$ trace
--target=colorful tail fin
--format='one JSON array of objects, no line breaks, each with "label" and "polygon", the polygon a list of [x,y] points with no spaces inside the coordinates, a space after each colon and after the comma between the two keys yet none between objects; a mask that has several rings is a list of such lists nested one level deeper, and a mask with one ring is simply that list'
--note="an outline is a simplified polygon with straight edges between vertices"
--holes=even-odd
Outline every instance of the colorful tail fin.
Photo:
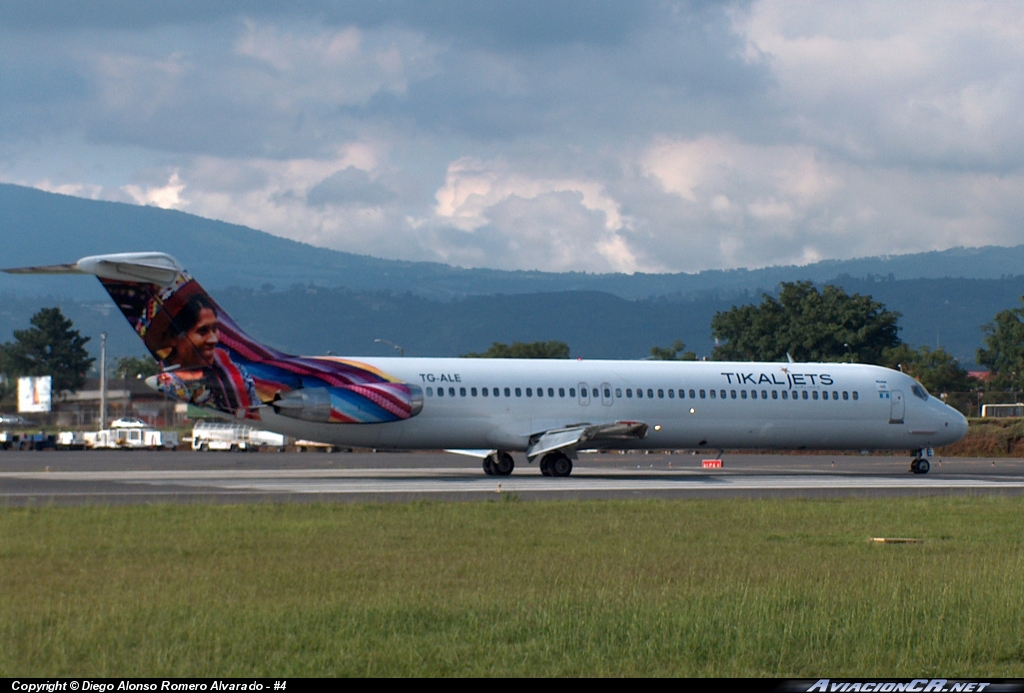
[{"label": "colorful tail fin", "polygon": [[241,418],[260,419],[260,408],[269,404],[281,415],[308,420],[338,423],[379,423],[410,418],[422,408],[422,395],[418,387],[400,381],[367,364],[330,357],[311,358],[291,356],[268,347],[249,337],[183,268],[173,257],[162,253],[126,253],[86,257],[73,264],[5,270],[14,273],[79,273],[96,275],[164,371],[156,379],[156,386],[177,400],[207,407]]}]

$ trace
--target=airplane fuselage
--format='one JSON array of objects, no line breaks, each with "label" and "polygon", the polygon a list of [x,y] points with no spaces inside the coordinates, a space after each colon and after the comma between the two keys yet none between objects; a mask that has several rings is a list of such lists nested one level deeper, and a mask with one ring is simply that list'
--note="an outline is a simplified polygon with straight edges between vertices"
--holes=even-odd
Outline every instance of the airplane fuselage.
[{"label": "airplane fuselage", "polygon": [[713,449],[919,449],[953,443],[966,433],[967,421],[960,413],[925,392],[914,379],[897,371],[871,365],[832,363],[676,362],[660,361],[468,359],[441,358],[362,358],[358,360],[423,389],[423,408],[416,416],[400,421],[367,425],[323,424],[290,419],[264,408],[262,416],[264,426],[290,435],[346,446],[407,449],[495,449],[524,452],[536,434],[581,422],[640,421],[649,425],[647,437],[618,441],[605,447],[632,449],[700,448]]}]

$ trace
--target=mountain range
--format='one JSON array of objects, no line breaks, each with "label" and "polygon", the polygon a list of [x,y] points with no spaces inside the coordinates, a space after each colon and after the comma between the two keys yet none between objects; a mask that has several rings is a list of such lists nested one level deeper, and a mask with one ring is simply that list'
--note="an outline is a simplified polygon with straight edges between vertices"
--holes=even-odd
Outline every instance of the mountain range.
[{"label": "mountain range", "polygon": [[[560,339],[569,343],[575,356],[641,359],[653,344],[666,346],[679,337],[700,354],[710,354],[709,322],[714,313],[734,305],[759,301],[762,292],[773,292],[781,281],[809,280],[839,285],[850,293],[869,294],[901,314],[902,338],[912,344],[942,345],[968,364],[983,336],[979,328],[1003,308],[1015,307],[1024,290],[1024,247],[959,248],[916,254],[818,262],[810,265],[663,274],[594,274],[459,268],[437,263],[387,260],[315,247],[244,227],[171,210],[78,198],[0,183],[0,267],[64,263],[89,254],[159,249],[177,257],[253,335],[284,349],[306,353],[384,354],[386,349],[372,340],[379,338],[402,344],[410,355],[453,355],[486,349],[491,342]],[[109,333],[112,353],[137,354],[141,348],[97,282],[73,277],[27,277],[0,274],[0,340],[9,339],[12,330],[26,326],[31,313],[45,305],[60,305],[85,334]]]}]

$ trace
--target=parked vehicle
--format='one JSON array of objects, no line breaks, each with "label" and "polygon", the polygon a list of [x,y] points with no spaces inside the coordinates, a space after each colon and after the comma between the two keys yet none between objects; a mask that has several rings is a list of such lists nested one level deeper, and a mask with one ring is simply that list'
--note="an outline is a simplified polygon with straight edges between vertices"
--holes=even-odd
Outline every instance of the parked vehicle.
[{"label": "parked vehicle", "polygon": [[0,426],[26,426],[29,422],[22,416],[14,414],[0,414]]},{"label": "parked vehicle", "polygon": [[309,440],[295,440],[295,446],[298,452],[309,452],[316,451],[329,453],[336,452],[342,449],[338,446]]},{"label": "parked vehicle", "polygon": [[175,450],[179,442],[177,432],[135,428],[119,428],[84,433],[83,438],[87,447],[94,449],[139,449],[162,450]]},{"label": "parked vehicle", "polygon": [[149,426],[146,422],[140,419],[132,417],[125,417],[114,420],[110,425],[110,428],[114,429],[123,428],[145,428]]},{"label": "parked vehicle", "polygon": [[57,449],[64,450],[83,450],[87,448],[86,435],[84,432],[76,431],[63,431],[58,434],[56,445]]},{"label": "parked vehicle", "polygon": [[192,449],[204,451],[257,451],[262,447],[270,447],[283,450],[286,444],[285,435],[268,431],[258,430],[245,425],[199,421],[194,425],[192,439]]},{"label": "parked vehicle", "polygon": [[34,433],[12,433],[9,431],[0,431],[0,448],[7,450],[13,449],[20,450],[37,450],[54,449],[56,446],[56,436],[44,432]]}]

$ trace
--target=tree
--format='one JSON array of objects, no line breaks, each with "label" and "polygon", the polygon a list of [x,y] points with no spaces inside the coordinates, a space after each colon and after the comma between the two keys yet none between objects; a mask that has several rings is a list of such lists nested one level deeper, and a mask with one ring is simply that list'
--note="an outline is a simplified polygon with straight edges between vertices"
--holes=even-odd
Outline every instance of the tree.
[{"label": "tree", "polygon": [[114,367],[114,376],[120,378],[133,378],[139,376],[146,377],[160,373],[162,369],[155,359],[150,356],[138,357],[132,356],[116,357]]},{"label": "tree", "polygon": [[510,345],[494,342],[487,351],[480,353],[472,353],[464,354],[463,357],[470,358],[517,358],[540,359],[569,359],[570,348],[566,343],[559,341],[548,341],[546,342],[534,342],[530,343],[516,342]]},{"label": "tree", "polygon": [[95,359],[88,356],[84,346],[91,339],[73,329],[72,321],[64,317],[58,307],[42,309],[32,317],[30,329],[14,331],[15,340],[3,345],[2,365],[9,376],[53,376],[52,387],[54,392],[78,390],[85,382],[85,376]]},{"label": "tree", "polygon": [[686,345],[680,340],[675,340],[671,347],[665,348],[656,346],[652,346],[650,351],[651,355],[651,360],[684,361],[693,361],[697,360],[697,355],[692,351],[684,351]]},{"label": "tree", "polygon": [[995,316],[994,321],[983,326],[982,330],[985,335],[984,342],[985,346],[977,350],[976,357],[978,363],[987,367],[994,375],[990,383],[995,389],[1010,389],[1019,390],[1024,389],[1024,319],[1024,297],[1020,297],[1022,307],[1001,311]]},{"label": "tree", "polygon": [[934,394],[953,392],[965,392],[974,389],[978,383],[970,378],[968,373],[950,353],[941,348],[932,350],[927,346],[921,346],[916,350],[905,344],[884,350],[882,365],[895,369],[899,369],[917,379],[928,390]]},{"label": "tree", "polygon": [[714,358],[722,360],[742,360],[775,361],[785,360],[788,353],[797,361],[848,361],[881,363],[883,349],[897,346],[900,342],[897,335],[899,313],[890,311],[869,296],[847,295],[841,288],[828,285],[820,292],[809,281],[782,284],[778,300],[765,293],[760,306],[741,306],[715,315],[711,324],[713,336],[722,343],[714,349]]}]

